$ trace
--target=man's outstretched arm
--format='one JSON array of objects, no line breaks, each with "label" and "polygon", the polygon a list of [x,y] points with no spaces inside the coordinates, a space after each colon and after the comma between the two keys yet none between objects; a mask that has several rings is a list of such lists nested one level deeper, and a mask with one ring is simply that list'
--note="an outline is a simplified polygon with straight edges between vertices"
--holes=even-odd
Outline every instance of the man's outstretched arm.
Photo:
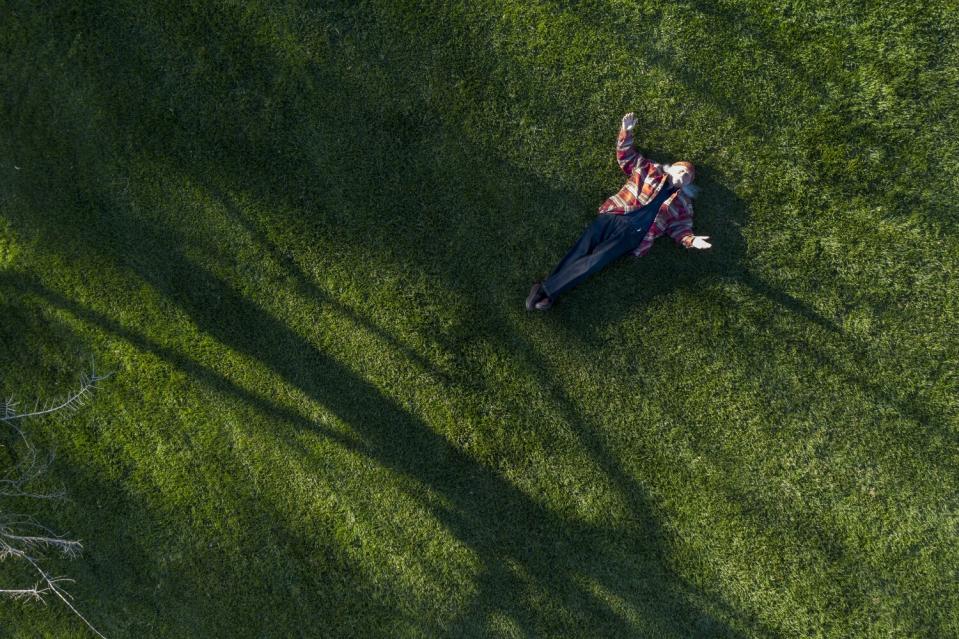
[{"label": "man's outstretched arm", "polygon": [[618,135],[616,151],[618,163],[626,175],[631,175],[635,166],[643,160],[643,156],[633,147],[633,130],[637,123],[637,119],[634,113],[630,112],[623,117],[622,124]]},{"label": "man's outstretched arm", "polygon": [[685,248],[707,249],[711,247],[711,243],[708,242],[709,236],[695,236],[692,230],[692,212],[688,207],[683,207],[682,213],[672,220],[666,228],[666,232],[672,239]]}]

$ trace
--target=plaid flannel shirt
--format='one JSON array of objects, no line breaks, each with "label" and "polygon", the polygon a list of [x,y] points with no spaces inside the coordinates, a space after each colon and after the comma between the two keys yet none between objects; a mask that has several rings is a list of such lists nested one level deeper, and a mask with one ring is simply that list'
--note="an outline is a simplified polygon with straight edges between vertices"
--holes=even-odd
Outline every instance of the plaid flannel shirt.
[{"label": "plaid flannel shirt", "polygon": [[[598,214],[627,214],[640,208],[655,198],[668,179],[664,166],[647,159],[634,148],[632,132],[621,127],[618,137],[616,150],[618,163],[629,179],[617,194],[607,199],[599,208]],[[645,255],[659,236],[667,234],[680,245],[688,248],[693,239],[692,224],[693,209],[691,200],[687,194],[680,190],[665,201],[658,212],[650,228],[633,255],[638,256]]]}]

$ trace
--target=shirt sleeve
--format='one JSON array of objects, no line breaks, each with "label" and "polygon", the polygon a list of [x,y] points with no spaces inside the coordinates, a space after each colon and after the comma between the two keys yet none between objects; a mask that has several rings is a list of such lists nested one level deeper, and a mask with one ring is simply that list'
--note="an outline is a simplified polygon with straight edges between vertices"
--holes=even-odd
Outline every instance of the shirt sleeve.
[{"label": "shirt sleeve", "polygon": [[626,175],[631,175],[636,165],[642,162],[644,158],[633,146],[633,132],[621,126],[617,141],[616,151],[618,163]]},{"label": "shirt sleeve", "polygon": [[692,237],[693,212],[691,203],[676,202],[676,206],[678,210],[676,214],[668,223],[665,230],[668,235],[678,244],[687,248],[687,238]]},{"label": "shirt sleeve", "polygon": [[638,247],[632,251],[632,256],[641,257],[647,254],[653,245],[655,238],[654,233],[649,232],[643,239]]}]

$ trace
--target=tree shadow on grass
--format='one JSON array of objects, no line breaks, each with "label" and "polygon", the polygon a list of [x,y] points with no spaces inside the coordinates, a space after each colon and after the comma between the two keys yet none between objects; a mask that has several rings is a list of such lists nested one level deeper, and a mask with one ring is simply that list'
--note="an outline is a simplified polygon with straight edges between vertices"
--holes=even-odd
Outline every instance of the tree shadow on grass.
[{"label": "tree shadow on grass", "polygon": [[157,358],[188,374],[192,379],[225,396],[231,397],[254,408],[260,413],[279,423],[286,423],[309,429],[347,449],[355,449],[357,442],[349,437],[303,416],[295,411],[243,387],[223,374],[174,348],[163,345],[133,328],[126,327],[105,315],[52,290],[32,276],[14,273],[0,273],[0,286],[22,298],[33,296],[49,308],[67,312],[75,318],[102,331],[113,338],[123,340],[141,351]]},{"label": "tree shadow on grass", "polygon": [[[690,602],[688,612],[673,604],[663,618],[667,623],[652,622],[644,631],[667,635],[683,627],[701,636],[736,636],[735,632],[721,622],[695,606],[721,611],[724,616],[749,629],[749,636],[770,637],[778,635],[754,618],[748,620],[724,604],[715,594],[707,594],[670,572],[669,560],[661,546],[663,539],[640,484],[623,469],[595,426],[584,419],[561,386],[553,381],[546,362],[527,339],[505,323],[505,317],[489,313],[491,306],[478,298],[468,315],[484,316],[485,335],[501,337],[499,345],[524,362],[524,368],[549,394],[552,406],[559,409],[565,423],[572,429],[580,446],[612,483],[635,523],[626,530],[603,530],[568,521],[562,523],[537,505],[536,516],[523,515],[521,511],[532,506],[512,488],[485,470],[478,475],[467,469],[474,484],[465,487],[470,499],[485,493],[501,504],[492,511],[482,508],[439,510],[440,517],[459,538],[481,553],[485,568],[473,606],[459,615],[457,623],[479,633],[491,611],[503,612],[529,633],[546,629],[517,594],[552,580],[565,585],[565,596],[580,600],[579,609],[588,611],[593,623],[606,618],[609,629],[616,618],[598,601],[584,608],[584,592],[570,595],[569,586],[578,577],[594,576],[597,584],[632,603],[628,589],[623,590],[619,583],[632,583],[652,596],[663,584],[672,597]],[[543,531],[542,520],[550,520],[552,533],[537,545],[539,558],[535,560],[503,548],[502,538],[528,537],[527,525],[534,531]],[[316,287],[288,256],[293,250],[279,248],[266,238],[270,233],[262,228],[253,237],[301,282],[298,286],[306,291]],[[217,194],[232,220],[251,231],[250,223],[227,194]],[[500,542],[487,538],[488,532],[477,533],[492,522],[523,522],[515,529],[496,535]],[[630,554],[641,557],[642,578],[612,568],[631,561]],[[781,303],[811,314],[793,297],[769,293]],[[645,292],[620,309],[624,312],[658,294]],[[589,548],[604,536],[614,549],[611,554]],[[572,561],[565,554],[586,546],[588,558],[580,556]],[[454,466],[465,467],[464,458],[457,453]],[[561,572],[563,564],[574,566],[566,576]],[[675,282],[665,285],[662,294],[677,286]],[[449,496],[439,483],[430,486]],[[449,459],[451,448],[439,457]],[[447,377],[445,384],[460,383]],[[475,370],[469,376],[483,376]],[[381,335],[380,327],[370,330]],[[611,532],[618,540],[608,539]],[[464,501],[456,497],[454,505]]]},{"label": "tree shadow on grass", "polygon": [[295,293],[304,299],[309,299],[316,309],[330,307],[338,315],[348,317],[352,323],[361,329],[375,335],[404,357],[444,385],[448,385],[453,382],[447,373],[424,358],[418,353],[367,317],[339,301],[321,289],[311,277],[306,274],[291,252],[285,251],[272,240],[268,229],[263,227],[260,222],[243,210],[231,196],[214,186],[207,186],[208,190],[218,203],[222,205],[227,217],[235,224],[244,229],[250,239],[259,246],[263,254],[267,255],[291,277],[295,284]]},{"label": "tree shadow on grass", "polygon": [[[484,313],[490,335],[507,336],[511,353],[524,360],[526,369],[545,389],[586,452],[616,488],[634,522],[629,530],[605,531],[569,520],[564,523],[485,469],[480,472],[470,470],[470,463],[445,442],[425,445],[425,441],[412,447],[427,450],[444,449],[438,458],[451,461],[472,479],[461,497],[455,497],[453,509],[438,509],[438,515],[455,534],[483,557],[484,570],[473,605],[459,616],[456,623],[464,630],[481,635],[491,611],[504,613],[528,633],[547,630],[519,594],[556,581],[556,597],[565,597],[572,609],[589,614],[591,624],[604,623],[611,631],[628,626],[592,594],[569,587],[579,578],[592,576],[600,587],[634,602],[618,583],[638,583],[643,591],[653,595],[665,584],[667,592],[680,601],[700,602],[750,628],[750,636],[777,636],[753,618],[746,622],[713,595],[708,595],[670,572],[668,559],[661,548],[662,538],[639,483],[622,468],[593,425],[583,418],[560,385],[553,382],[544,361],[529,341],[502,322],[503,318],[488,315],[490,307],[477,300],[476,314]],[[219,192],[217,198],[233,221],[244,228],[296,279],[298,288],[321,300],[327,298],[291,258],[292,251],[275,246],[267,229],[255,229],[253,223],[225,193]],[[735,632],[713,617],[691,604],[687,611],[673,603],[661,622],[649,619],[650,626],[643,631],[667,635],[683,627],[702,636],[736,636]],[[613,568],[630,561],[632,555],[643,557],[638,563],[643,576],[630,575]],[[489,522],[518,524],[489,538]],[[544,539],[533,543],[537,559],[529,559],[529,530],[539,532]],[[596,538],[602,538],[618,549],[611,555],[595,548]],[[502,540],[527,540],[523,551],[506,548]],[[418,478],[414,467],[394,462],[390,467]],[[474,505],[484,494],[499,504],[492,509]],[[356,322],[379,336],[385,332],[362,318]],[[434,481],[429,487],[449,497],[451,492]],[[371,423],[358,414],[350,424]],[[382,453],[363,450],[382,462]],[[341,313],[354,318],[355,311],[338,309]],[[461,504],[467,500],[475,503],[467,510]],[[426,424],[418,424],[415,430],[426,432]],[[610,533],[620,538],[617,543],[607,537]],[[563,574],[564,565],[570,565],[569,574]],[[409,359],[426,367],[418,357]],[[445,377],[446,385],[458,382]],[[397,349],[394,338],[386,340]],[[569,553],[581,555],[570,561]]]},{"label": "tree shadow on grass", "polygon": [[[618,532],[561,518],[458,449],[347,368],[315,349],[311,344],[244,297],[229,284],[187,258],[180,238],[172,231],[141,220],[122,220],[126,213],[113,208],[112,218],[94,224],[84,232],[91,242],[85,249],[132,268],[138,277],[175,303],[199,328],[228,347],[256,359],[350,425],[362,444],[341,440],[396,473],[410,478],[447,498],[451,508],[436,508],[435,516],[482,559],[484,570],[474,607],[459,619],[464,634],[485,635],[487,616],[496,611],[507,614],[528,633],[569,631],[563,624],[604,635],[642,632],[609,608],[581,584],[581,576],[591,577],[602,587],[638,607],[645,626],[661,636],[681,636],[691,631],[718,636],[737,636],[735,632],[707,614],[689,598],[692,592],[670,571],[660,546],[662,537],[635,482],[620,486],[638,523],[627,549],[616,549]],[[269,415],[313,431],[315,426],[257,397],[190,358],[156,344],[139,334],[36,283],[20,281],[13,284],[183,369],[218,390],[248,402]],[[138,241],[151,248],[132,259],[111,241],[98,241],[116,221],[135,227]],[[601,468],[616,469],[608,461],[600,460]],[[568,419],[575,423],[579,417],[570,413]],[[547,599],[537,601],[536,591]]]},{"label": "tree shadow on grass", "polygon": [[[363,443],[355,448],[381,465],[444,496],[451,506],[434,509],[434,515],[458,538],[480,556],[484,569],[475,609],[459,621],[465,633],[483,636],[485,619],[493,610],[507,614],[528,633],[562,632],[570,619],[554,619],[548,610],[557,606],[572,616],[577,626],[604,635],[638,632],[579,583],[580,576],[591,576],[603,587],[630,602],[643,600],[629,589],[636,586],[636,569],[645,573],[639,585],[642,593],[673,593],[672,598],[644,603],[643,620],[661,636],[682,636],[682,628],[706,629],[718,636],[737,636],[689,602],[679,580],[670,574],[659,549],[660,535],[636,484],[623,485],[633,513],[644,520],[633,533],[636,545],[628,549],[642,558],[613,551],[616,532],[559,517],[489,469],[473,460],[351,371],[321,353],[196,265],[182,264],[186,290],[208,292],[209,299],[177,296],[181,307],[190,309],[192,319],[227,345],[255,357],[349,424]],[[26,290],[181,366],[185,359],[151,344],[147,340],[32,283]],[[240,315],[245,331],[231,330],[222,320],[224,310]],[[224,383],[194,364],[188,368],[223,389]],[[535,603],[529,597],[538,591],[548,599],[547,603]],[[253,336],[271,335],[271,343],[263,343]],[[289,358],[289,353],[300,353],[307,359]],[[216,308],[207,303],[212,298],[220,301]],[[593,452],[602,451],[591,441]],[[263,400],[254,400],[259,409]]]},{"label": "tree shadow on grass", "polygon": [[[411,271],[426,273],[464,298],[474,320],[464,332],[481,332],[508,348],[519,343],[530,370],[545,371],[541,358],[504,319],[508,311],[492,299],[512,299],[519,308],[530,278],[527,259],[543,264],[575,238],[563,202],[584,202],[583,194],[566,192],[505,164],[444,130],[439,115],[422,104],[405,105],[376,102],[346,69],[309,66],[301,78],[270,47],[254,46],[224,61],[272,87],[278,124],[230,102],[232,87],[217,85],[217,76],[190,87],[171,80],[153,87],[125,75],[96,75],[132,59],[143,65],[143,77],[165,78],[166,69],[149,55],[171,45],[146,39],[152,50],[122,37],[123,21],[105,30],[104,49],[117,59],[89,69],[102,93],[131,96],[125,110],[111,102],[120,134],[128,134],[170,174],[188,176],[222,201],[229,216],[292,274],[302,295],[331,306],[331,301],[285,253],[229,201],[229,190],[244,189],[266,204],[314,212],[319,219],[308,228],[314,234],[371,246],[430,247],[401,256]],[[569,631],[569,627],[608,636],[654,631],[658,635],[738,636],[737,631],[706,611],[723,607],[712,595],[699,593],[671,571],[663,537],[641,485],[629,475],[551,375],[536,375],[590,456],[614,484],[637,523],[626,533],[561,517],[453,445],[350,368],[328,356],[184,253],[183,238],[110,199],[97,184],[71,185],[67,163],[52,163],[57,172],[44,183],[56,194],[36,194],[39,212],[50,196],[69,204],[28,221],[54,237],[75,236],[68,248],[74,257],[101,256],[132,272],[185,312],[197,327],[226,346],[255,359],[337,415],[358,437],[339,440],[390,470],[443,495],[451,506],[434,508],[434,516],[480,557],[484,567],[475,604],[457,620],[465,634],[486,635],[489,614],[502,611],[528,634]],[[711,178],[706,166],[700,218],[717,243],[712,254],[692,255],[660,248],[638,264],[624,264],[587,285],[589,292],[570,298],[569,309],[600,298],[603,308],[567,314],[561,305],[551,321],[568,322],[572,333],[595,339],[597,325],[618,321],[652,298],[717,277],[738,277],[754,290],[829,330],[830,324],[799,301],[748,275],[742,236],[743,206]],[[33,286],[34,293],[190,373],[213,388],[305,430],[316,430],[316,425],[254,395],[200,363],[122,327],[101,312]],[[411,176],[437,191],[485,182],[498,185],[509,199],[556,204],[560,214],[535,226],[521,207],[498,211],[513,237],[501,244],[464,237],[484,226],[476,218],[464,220],[451,207],[480,212],[454,195],[425,193],[403,181]],[[330,100],[318,126],[356,132],[360,121],[387,121],[395,136],[386,144],[371,130],[347,142],[310,134],[299,147],[284,125],[313,114],[296,100],[322,100],[325,89]],[[391,209],[418,213],[403,224],[384,225],[384,209],[353,200],[380,181],[389,187]],[[582,586],[584,576],[637,607],[645,628],[636,627]],[[431,365],[357,313],[332,302],[333,310],[386,339],[391,347],[428,369]],[[193,46],[200,32],[209,51],[236,49],[219,30],[180,33]],[[434,166],[420,164],[432,144],[454,163],[443,180]],[[222,14],[217,19],[248,42],[257,42],[255,28]],[[725,608],[723,614],[754,635],[776,635]],[[634,282],[618,276],[625,270],[647,274],[652,286],[636,296]],[[709,214],[711,207],[728,207],[722,220]],[[269,84],[268,77],[291,79],[289,84]],[[50,140],[63,134],[48,127]]]}]

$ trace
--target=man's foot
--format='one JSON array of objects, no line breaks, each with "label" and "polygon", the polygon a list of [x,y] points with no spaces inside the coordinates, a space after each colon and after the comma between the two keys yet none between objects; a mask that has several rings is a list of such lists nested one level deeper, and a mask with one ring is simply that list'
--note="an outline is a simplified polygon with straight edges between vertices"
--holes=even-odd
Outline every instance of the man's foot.
[{"label": "man's foot", "polygon": [[534,310],[534,305],[544,297],[544,295],[541,282],[535,282],[532,287],[526,300],[525,305],[527,311],[531,311]]},{"label": "man's foot", "polygon": [[541,300],[536,303],[534,307],[537,310],[541,311],[545,311],[549,309],[553,306],[554,302],[552,299],[545,295]]}]

